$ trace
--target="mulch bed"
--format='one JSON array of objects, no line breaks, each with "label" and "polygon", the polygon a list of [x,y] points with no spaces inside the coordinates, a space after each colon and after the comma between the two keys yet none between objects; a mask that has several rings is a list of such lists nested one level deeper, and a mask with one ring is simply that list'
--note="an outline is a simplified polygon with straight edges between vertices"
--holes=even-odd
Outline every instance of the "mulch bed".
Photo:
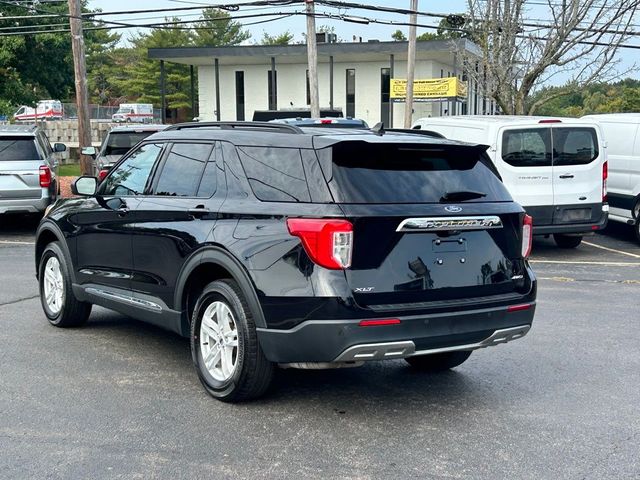
[{"label": "mulch bed", "polygon": [[59,179],[61,195],[63,198],[67,198],[75,196],[71,193],[71,188],[70,188],[72,183],[77,177],[59,177]]}]

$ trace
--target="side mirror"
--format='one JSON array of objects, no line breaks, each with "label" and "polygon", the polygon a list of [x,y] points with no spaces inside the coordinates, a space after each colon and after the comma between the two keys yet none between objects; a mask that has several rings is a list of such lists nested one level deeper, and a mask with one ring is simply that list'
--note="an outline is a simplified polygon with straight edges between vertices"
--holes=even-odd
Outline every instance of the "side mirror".
[{"label": "side mirror", "polygon": [[53,146],[53,148],[54,152],[58,153],[65,152],[67,148],[66,145],[65,145],[61,143],[55,143]]},{"label": "side mirror", "polygon": [[86,147],[81,150],[81,154],[87,156],[91,156],[95,157],[97,154],[97,150],[95,147],[91,146],[92,147]]},{"label": "side mirror", "polygon": [[71,184],[71,190],[74,195],[87,196],[94,196],[96,193],[98,182],[97,178],[89,176],[80,176],[76,181]]}]

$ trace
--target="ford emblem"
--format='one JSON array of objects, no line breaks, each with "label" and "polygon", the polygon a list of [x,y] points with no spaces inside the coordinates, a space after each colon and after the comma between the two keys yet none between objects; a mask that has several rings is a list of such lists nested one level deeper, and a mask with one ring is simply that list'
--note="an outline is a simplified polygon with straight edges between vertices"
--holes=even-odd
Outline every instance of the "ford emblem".
[{"label": "ford emblem", "polygon": [[458,213],[462,211],[463,210],[461,207],[457,206],[446,206],[445,209],[447,212],[452,213]]}]

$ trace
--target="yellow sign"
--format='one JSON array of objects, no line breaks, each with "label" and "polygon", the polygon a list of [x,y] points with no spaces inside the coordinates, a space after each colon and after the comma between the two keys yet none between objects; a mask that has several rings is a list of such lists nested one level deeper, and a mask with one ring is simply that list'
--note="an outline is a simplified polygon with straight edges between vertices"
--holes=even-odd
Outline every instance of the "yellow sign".
[{"label": "yellow sign", "polygon": [[[467,93],[467,85],[456,77],[432,79],[419,79],[414,81],[414,101],[426,101],[450,98],[462,97],[466,97]],[[407,80],[403,79],[391,79],[390,92],[390,98],[394,101],[404,101],[406,98]]]}]

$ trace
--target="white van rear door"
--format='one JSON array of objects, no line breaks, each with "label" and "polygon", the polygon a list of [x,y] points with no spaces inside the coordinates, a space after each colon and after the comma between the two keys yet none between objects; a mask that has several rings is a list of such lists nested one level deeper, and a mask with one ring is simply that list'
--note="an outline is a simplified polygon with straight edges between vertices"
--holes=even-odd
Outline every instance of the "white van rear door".
[{"label": "white van rear door", "polygon": [[[603,193],[603,163],[606,155],[597,128],[592,126],[562,126],[558,124],[552,127],[553,143],[553,178],[554,202],[556,206],[573,205],[571,206],[601,204]],[[553,223],[567,223],[559,218]]]},{"label": "white van rear door", "polygon": [[534,216],[534,224],[541,225],[548,225],[552,223],[554,194],[552,176],[552,152],[551,129],[547,126],[533,126],[531,127],[503,128],[499,134],[499,139],[495,162],[504,182],[514,199],[524,207],[530,215]]}]

